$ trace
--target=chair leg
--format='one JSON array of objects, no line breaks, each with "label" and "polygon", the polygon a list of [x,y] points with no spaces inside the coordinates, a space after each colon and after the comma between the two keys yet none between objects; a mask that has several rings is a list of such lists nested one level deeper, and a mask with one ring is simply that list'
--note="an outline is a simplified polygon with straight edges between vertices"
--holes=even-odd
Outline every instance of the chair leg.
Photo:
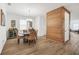
[{"label": "chair leg", "polygon": [[23,43],[25,43],[25,37],[23,40]]},{"label": "chair leg", "polygon": [[33,43],[36,43],[36,40],[33,40]]},{"label": "chair leg", "polygon": [[36,40],[28,40],[28,42],[29,46],[31,42],[35,43],[36,45]]},{"label": "chair leg", "polygon": [[19,40],[18,38],[18,45],[20,41]]},{"label": "chair leg", "polygon": [[30,45],[30,40],[28,40],[28,44]]},{"label": "chair leg", "polygon": [[36,44],[36,40],[34,40],[35,45]]}]

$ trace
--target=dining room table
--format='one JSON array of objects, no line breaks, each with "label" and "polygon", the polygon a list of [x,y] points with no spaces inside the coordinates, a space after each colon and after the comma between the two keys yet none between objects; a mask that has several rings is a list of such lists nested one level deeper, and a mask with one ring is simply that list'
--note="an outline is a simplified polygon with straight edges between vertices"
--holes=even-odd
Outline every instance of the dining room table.
[{"label": "dining room table", "polygon": [[18,30],[18,35],[17,40],[18,38],[18,43],[19,45],[21,38],[23,40],[23,44],[24,43],[28,42],[28,37],[30,33],[31,32],[27,31],[20,30],[19,32]]}]

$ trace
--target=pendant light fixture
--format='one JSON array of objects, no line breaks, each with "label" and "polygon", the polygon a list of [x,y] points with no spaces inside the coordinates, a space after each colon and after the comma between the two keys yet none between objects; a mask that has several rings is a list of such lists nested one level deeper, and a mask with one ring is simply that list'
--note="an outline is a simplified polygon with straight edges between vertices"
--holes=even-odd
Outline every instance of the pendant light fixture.
[{"label": "pendant light fixture", "polygon": [[32,21],[30,13],[31,12],[30,8],[27,8],[27,21]]}]

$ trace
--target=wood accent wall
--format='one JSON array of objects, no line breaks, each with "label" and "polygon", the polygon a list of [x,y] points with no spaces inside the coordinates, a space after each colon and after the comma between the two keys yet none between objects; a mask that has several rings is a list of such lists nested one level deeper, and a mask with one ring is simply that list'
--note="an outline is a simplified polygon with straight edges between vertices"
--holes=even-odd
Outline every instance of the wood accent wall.
[{"label": "wood accent wall", "polygon": [[66,9],[63,7],[59,7],[61,8],[58,8],[47,13],[47,38],[49,38],[57,41],[64,42],[64,31],[65,33],[64,27],[64,23],[65,13]]}]

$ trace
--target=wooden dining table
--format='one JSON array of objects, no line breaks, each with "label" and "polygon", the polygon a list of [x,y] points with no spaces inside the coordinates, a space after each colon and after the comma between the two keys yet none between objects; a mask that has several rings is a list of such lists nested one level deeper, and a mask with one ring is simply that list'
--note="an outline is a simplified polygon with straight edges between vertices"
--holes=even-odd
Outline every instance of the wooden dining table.
[{"label": "wooden dining table", "polygon": [[24,33],[24,37],[23,42],[26,43],[28,42],[28,35],[29,37],[30,33]]},{"label": "wooden dining table", "polygon": [[35,43],[37,39],[37,32],[33,29],[31,29],[27,30],[29,31],[23,30],[19,32],[18,33],[17,40],[18,38],[18,43],[19,45],[21,38],[23,40],[23,44],[24,43],[28,42],[27,43],[34,41]]},{"label": "wooden dining table", "polygon": [[21,32],[23,33],[19,33],[17,39],[18,39],[18,43],[19,45],[21,38],[23,41],[23,43],[27,42],[29,40],[25,38],[28,37],[30,33],[28,32]]}]

